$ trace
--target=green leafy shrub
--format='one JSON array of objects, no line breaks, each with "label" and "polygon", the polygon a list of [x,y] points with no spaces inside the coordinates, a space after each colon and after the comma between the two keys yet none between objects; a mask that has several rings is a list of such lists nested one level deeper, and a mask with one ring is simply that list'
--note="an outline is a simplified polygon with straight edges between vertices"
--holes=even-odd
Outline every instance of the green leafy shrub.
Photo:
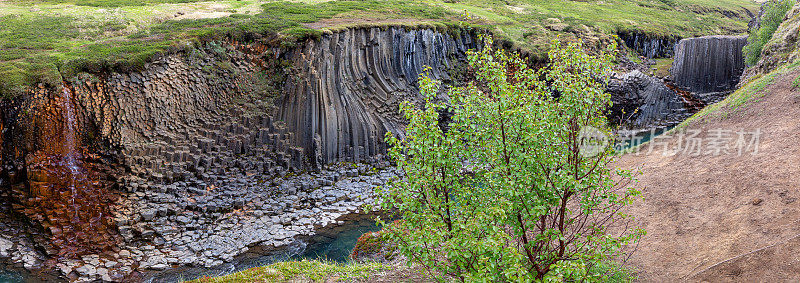
[{"label": "green leafy shrub", "polygon": [[[598,266],[619,255],[621,246],[637,241],[645,231],[623,229],[614,225],[631,220],[619,210],[641,193],[630,185],[633,179],[631,172],[611,169],[609,165],[614,155],[610,143],[596,145],[594,155],[582,148],[582,131],[589,129],[607,134],[609,130],[603,112],[610,104],[610,97],[604,91],[616,45],[597,57],[586,54],[580,44],[562,45],[555,40],[549,55],[549,65],[536,71],[529,68],[522,59],[503,50],[493,50],[491,41],[480,51],[468,55],[474,78],[467,86],[449,90],[450,105],[438,104],[439,84],[423,74],[418,83],[426,100],[423,109],[409,103],[402,104],[401,111],[409,122],[404,140],[388,134],[389,154],[405,174],[405,178],[377,191],[383,209],[396,212],[404,220],[384,231],[407,258],[434,271],[435,275],[466,281],[510,282],[551,281],[603,281],[614,273]],[[451,123],[441,126],[440,112],[452,113]]]},{"label": "green leafy shrub", "polygon": [[748,44],[744,47],[743,51],[746,58],[746,63],[751,66],[756,64],[759,60],[764,46],[769,42],[784,19],[788,11],[796,1],[792,0],[777,0],[777,1],[766,3],[764,15],[760,19],[760,28],[751,30],[748,39]]}]

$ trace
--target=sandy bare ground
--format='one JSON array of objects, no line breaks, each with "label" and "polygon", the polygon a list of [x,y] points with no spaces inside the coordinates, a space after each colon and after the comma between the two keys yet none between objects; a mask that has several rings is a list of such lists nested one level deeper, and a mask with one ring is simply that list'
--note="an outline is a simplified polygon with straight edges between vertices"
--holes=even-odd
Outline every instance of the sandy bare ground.
[{"label": "sandy bare ground", "polygon": [[[636,223],[648,232],[629,261],[638,271],[639,279],[646,282],[702,281],[715,282],[800,282],[800,238],[795,238],[800,232],[800,118],[800,90],[792,90],[791,83],[800,73],[795,71],[778,78],[765,91],[765,96],[759,100],[752,101],[727,117],[708,117],[694,121],[688,128],[703,130],[699,136],[707,150],[709,141],[718,139],[713,129],[732,130],[734,137],[730,144],[730,154],[703,154],[696,156],[682,153],[664,157],[659,146],[650,154],[627,154],[618,160],[617,165],[624,168],[641,168],[640,187],[646,188],[645,200],[637,202],[630,212],[637,217]],[[738,131],[754,132],[757,128],[761,131],[758,153],[753,155],[752,147],[739,157],[736,144]],[[678,136],[673,134],[670,145],[677,146]]]}]

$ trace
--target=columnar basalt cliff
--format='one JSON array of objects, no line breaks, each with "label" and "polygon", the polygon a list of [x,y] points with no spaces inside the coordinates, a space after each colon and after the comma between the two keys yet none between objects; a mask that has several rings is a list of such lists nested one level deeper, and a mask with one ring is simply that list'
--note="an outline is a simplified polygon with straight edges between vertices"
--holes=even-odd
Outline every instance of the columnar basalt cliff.
[{"label": "columnar basalt cliff", "polygon": [[644,74],[637,70],[628,73],[613,77],[609,83],[607,91],[611,94],[613,106],[609,114],[612,122],[622,124],[625,128],[634,129],[644,129],[663,126],[670,126],[681,122],[692,113],[688,102],[676,92],[665,85],[662,81]]},{"label": "columnar basalt cliff", "polygon": [[628,48],[632,49],[640,55],[650,59],[659,58],[672,57],[674,54],[674,47],[680,38],[672,36],[652,36],[636,32],[623,32],[618,34],[619,36]]},{"label": "columnar basalt cliff", "polygon": [[383,139],[386,131],[402,134],[402,121],[394,114],[403,100],[417,101],[416,78],[428,67],[433,78],[449,81],[450,77],[447,71],[456,67],[454,62],[464,58],[467,50],[477,46],[474,37],[466,32],[453,35],[427,30],[408,31],[400,29],[357,29],[325,36],[319,41],[312,42],[292,56],[293,65],[299,67],[301,76],[296,80],[288,80],[286,91],[279,104],[278,117],[285,122],[289,131],[299,133],[291,137],[294,144],[305,149],[306,154],[314,164],[324,164],[339,160],[361,162],[386,151]]},{"label": "columnar basalt cliff", "polygon": [[[136,273],[184,265],[215,266],[251,251],[277,249],[359,212],[362,205],[370,201],[371,187],[383,184],[395,175],[380,157],[386,150],[382,139],[388,130],[402,135],[402,121],[397,111],[400,101],[417,101],[416,78],[428,66],[433,77],[447,81],[463,62],[467,50],[478,47],[474,35],[468,32],[442,32],[429,29],[369,28],[331,33],[289,49],[259,44],[207,43],[190,50],[154,59],[139,72],[82,74],[66,78],[63,86],[39,87],[17,100],[3,102],[2,192],[16,205],[14,210],[37,225],[35,234],[52,235],[64,229],[48,211],[30,210],[31,199],[58,201],[35,184],[51,181],[52,176],[41,173],[42,156],[65,156],[62,147],[65,127],[63,93],[69,92],[74,121],[75,147],[80,150],[76,162],[85,166],[95,185],[119,197],[114,205],[100,201],[115,213],[87,215],[109,225],[109,238],[121,240],[114,249],[102,255],[81,249],[82,257],[59,257],[56,266],[71,280],[121,280]],[[57,256],[44,235],[36,244],[46,251],[26,257],[34,267],[37,260]],[[358,167],[337,162],[363,162]],[[366,176],[373,169],[381,169],[378,174]],[[312,168],[314,173],[301,173]]]},{"label": "columnar basalt cliff", "polygon": [[671,71],[671,78],[677,86],[696,93],[705,93],[729,91],[735,88],[745,67],[742,50],[748,39],[744,36],[708,36],[696,38],[689,38],[681,40],[675,48],[674,62]]}]

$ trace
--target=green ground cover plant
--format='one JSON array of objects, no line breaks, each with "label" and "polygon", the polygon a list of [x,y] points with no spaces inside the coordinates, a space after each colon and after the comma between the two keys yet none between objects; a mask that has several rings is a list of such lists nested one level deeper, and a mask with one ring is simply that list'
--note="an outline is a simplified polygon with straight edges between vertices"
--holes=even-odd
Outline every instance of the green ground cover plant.
[{"label": "green ground cover plant", "polygon": [[748,0],[689,0],[661,1],[639,0],[630,1],[614,0],[595,1],[541,0],[501,1],[497,0],[365,1],[317,1],[313,0],[260,2],[253,0],[228,0],[208,2],[192,0],[105,0],[45,1],[11,0],[0,3],[0,93],[7,98],[16,95],[36,83],[57,84],[62,76],[84,71],[118,71],[135,70],[158,54],[174,52],[205,40],[255,40],[259,38],[271,38],[287,46],[310,37],[318,36],[324,31],[306,26],[324,19],[345,19],[346,25],[358,26],[362,22],[378,23],[383,20],[394,20],[391,25],[427,23],[448,26],[462,22],[488,28],[496,35],[541,58],[545,59],[552,38],[558,36],[567,39],[579,36],[585,39],[600,38],[620,31],[637,31],[645,34],[687,36],[745,32],[748,19],[745,10],[755,11],[756,5]]},{"label": "green ground cover plant", "polygon": [[380,263],[346,263],[326,262],[314,260],[301,260],[299,261],[291,261],[279,262],[264,266],[250,269],[225,276],[212,278],[213,277],[204,277],[191,282],[198,283],[252,282],[331,282],[331,278],[345,282],[365,279],[375,273],[388,270],[390,268]]},{"label": "green ground cover plant", "polygon": [[751,30],[748,40],[748,45],[744,47],[743,51],[745,55],[747,64],[751,66],[756,64],[759,60],[764,46],[772,39],[773,35],[783,21],[788,11],[796,2],[791,0],[780,0],[778,1],[766,3],[764,15],[761,19],[760,28]]}]

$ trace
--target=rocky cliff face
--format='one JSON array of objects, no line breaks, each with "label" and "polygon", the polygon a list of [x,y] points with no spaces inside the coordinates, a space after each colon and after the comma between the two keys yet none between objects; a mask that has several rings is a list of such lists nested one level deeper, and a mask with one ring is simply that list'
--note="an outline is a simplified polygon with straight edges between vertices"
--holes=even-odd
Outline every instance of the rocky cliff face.
[{"label": "rocky cliff face", "polygon": [[[193,50],[156,59],[141,71],[126,73],[82,74],[66,79],[63,87],[40,87],[18,100],[3,102],[2,145],[2,191],[22,215],[32,220],[44,235],[56,231],[60,222],[46,211],[28,211],[24,208],[51,195],[32,184],[51,181],[49,175],[36,173],[44,156],[63,157],[59,135],[65,129],[60,107],[65,89],[70,92],[69,105],[74,107],[76,147],[83,151],[79,159],[99,182],[88,182],[120,194],[112,213],[101,213],[102,221],[115,227],[107,237],[120,240],[113,260],[98,256],[59,259],[59,269],[72,279],[119,280],[138,271],[159,270],[178,265],[214,266],[230,260],[254,247],[273,249],[290,244],[294,239],[337,222],[341,218],[358,211],[368,198],[371,187],[385,183],[394,175],[389,170],[373,177],[359,177],[374,168],[387,165],[379,158],[386,151],[382,141],[387,131],[403,134],[397,105],[404,100],[417,100],[416,77],[429,65],[432,76],[447,81],[464,59],[466,50],[477,47],[473,34],[397,28],[354,29],[325,35],[321,39],[308,41],[297,48],[287,49],[256,44],[208,43]],[[327,166],[341,161],[368,162],[357,167]],[[56,253],[44,237],[37,240],[51,257]],[[286,175],[312,168],[317,173]],[[69,192],[69,184],[53,190]],[[42,254],[26,258],[44,258]]]},{"label": "rocky cliff face", "polygon": [[[403,135],[403,122],[397,112],[400,101],[418,101],[417,77],[428,66],[430,75],[447,83],[462,71],[466,50],[479,47],[472,33],[452,31],[445,32],[428,29],[371,28],[339,31],[290,49],[260,44],[208,43],[186,52],[163,56],[149,63],[142,71],[123,73],[82,74],[67,78],[61,87],[37,87],[22,99],[2,102],[0,191],[5,201],[15,204],[13,217],[25,216],[38,227],[33,231],[43,236],[64,228],[62,218],[45,210],[25,210],[42,200],[61,208],[68,199],[50,197],[54,191],[68,194],[70,185],[53,188],[36,185],[52,183],[54,175],[39,169],[47,168],[46,161],[65,157],[61,146],[66,123],[63,118],[64,91],[71,93],[67,102],[75,110],[74,133],[80,162],[90,178],[83,186],[87,191],[114,194],[115,198],[92,199],[86,207],[104,207],[101,213],[88,215],[113,228],[106,237],[115,241],[113,250],[74,258],[60,258],[56,265],[63,275],[75,280],[119,280],[144,272],[191,265],[209,267],[232,261],[248,253],[257,254],[284,247],[352,216],[371,200],[371,191],[397,175],[381,157],[386,149],[382,139],[387,132]],[[660,81],[636,71],[621,76],[610,84],[618,116],[639,110],[630,120],[634,127],[647,127],[673,123],[686,115],[687,103]],[[23,262],[30,268],[58,252],[44,236],[36,238],[37,244],[15,245],[14,262]],[[662,57],[665,45],[652,42],[644,45],[644,53]]]},{"label": "rocky cliff face", "polygon": [[623,41],[627,47],[635,51],[640,55],[650,59],[659,58],[672,57],[674,53],[674,47],[680,38],[665,36],[649,36],[641,33],[633,32],[624,32],[619,34],[619,36]]},{"label": "rocky cliff face", "polygon": [[402,122],[395,114],[401,101],[418,101],[416,81],[427,65],[433,78],[448,81],[450,77],[447,71],[456,68],[457,61],[464,60],[466,51],[478,45],[469,33],[454,35],[439,33],[432,30],[374,29],[356,29],[324,36],[320,41],[311,42],[302,49],[291,54],[292,62],[300,70],[298,79],[288,81],[285,95],[280,99],[277,118],[286,123],[288,131],[298,133],[292,136],[292,144],[305,149],[305,154],[313,164],[325,164],[336,161],[349,161],[360,162],[385,152],[384,136],[388,131],[402,135]]},{"label": "rocky cliff face", "polygon": [[681,122],[691,114],[690,105],[675,91],[666,86],[662,81],[646,75],[637,70],[613,77],[608,86],[608,91],[612,96],[613,106],[609,114],[612,122],[622,124],[625,128],[636,129],[643,129],[664,126],[670,126]]},{"label": "rocky cliff face", "polygon": [[677,86],[696,93],[706,93],[727,91],[735,88],[744,69],[744,59],[742,53],[742,49],[746,43],[746,36],[708,36],[704,37],[683,39],[675,47],[674,63],[671,69],[671,78]]}]

